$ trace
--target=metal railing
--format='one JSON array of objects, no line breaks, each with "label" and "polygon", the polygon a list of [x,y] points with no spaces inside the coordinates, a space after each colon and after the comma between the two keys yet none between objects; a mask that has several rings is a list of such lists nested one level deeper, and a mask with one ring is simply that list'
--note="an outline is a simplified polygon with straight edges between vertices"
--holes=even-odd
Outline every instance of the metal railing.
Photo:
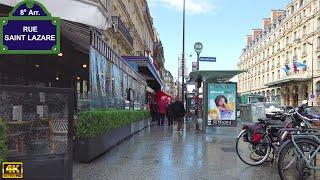
[{"label": "metal railing", "polygon": [[133,38],[130,33],[129,31],[123,22],[120,18],[119,16],[112,16],[112,20],[115,26],[116,31],[118,30],[125,38],[129,43],[133,48]]}]

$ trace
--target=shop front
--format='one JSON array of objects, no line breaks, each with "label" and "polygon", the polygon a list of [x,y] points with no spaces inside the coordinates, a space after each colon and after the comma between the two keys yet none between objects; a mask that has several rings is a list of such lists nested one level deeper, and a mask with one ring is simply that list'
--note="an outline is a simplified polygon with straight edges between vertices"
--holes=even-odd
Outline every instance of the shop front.
[{"label": "shop front", "polygon": [[[30,179],[72,179],[74,114],[85,109],[108,108],[121,108],[140,109],[144,108],[146,93],[146,81],[138,73],[110,48],[104,40],[104,33],[96,28],[82,23],[65,20],[61,20],[61,53],[57,55],[0,55],[0,97],[1,101],[0,112],[0,117],[9,129],[7,161],[21,161],[24,165],[24,178]],[[12,7],[0,4],[0,15],[7,16]]]},{"label": "shop front", "polygon": [[159,72],[155,66],[153,62],[153,59],[149,56],[124,56],[123,58],[128,62],[135,71],[139,72],[146,80],[149,91],[147,91],[147,96],[148,96],[146,104],[150,105],[155,102],[154,101],[157,95],[157,91],[161,90],[164,86],[164,84],[160,76]]},{"label": "shop front", "polygon": [[288,79],[266,84],[266,85],[273,90],[270,90],[276,92],[276,97],[275,101],[280,102],[282,106],[292,106],[296,107],[297,106],[304,100],[309,100],[310,98],[311,87],[311,83],[310,78],[296,78],[292,79]]}]

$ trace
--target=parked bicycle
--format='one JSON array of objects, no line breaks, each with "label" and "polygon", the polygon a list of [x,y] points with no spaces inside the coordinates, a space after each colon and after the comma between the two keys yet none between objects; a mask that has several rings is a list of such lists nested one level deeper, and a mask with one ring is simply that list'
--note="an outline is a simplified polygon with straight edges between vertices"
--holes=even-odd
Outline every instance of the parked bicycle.
[{"label": "parked bicycle", "polygon": [[[294,179],[320,179],[320,172],[317,170],[320,170],[319,152],[320,150],[320,130],[317,128],[307,128],[302,131],[295,131],[291,132],[291,139],[283,144],[279,153],[278,164],[278,170],[281,180]],[[320,118],[318,113],[314,114],[307,113],[303,114],[296,112],[296,116],[298,116],[303,119],[304,119],[304,123],[301,124],[303,127],[305,122],[309,125],[314,124],[319,125]]]},{"label": "parked bicycle", "polygon": [[[300,107],[296,108],[292,108],[283,114],[281,118],[284,122],[276,120],[265,119],[263,120],[260,119],[259,122],[253,125],[247,125],[243,126],[242,130],[237,138],[236,145],[236,150],[237,154],[242,161],[247,164],[252,166],[256,166],[261,164],[268,160],[272,151],[271,163],[278,155],[278,151],[281,144],[286,141],[290,140],[291,136],[291,131],[300,131],[304,128],[309,128],[312,126],[302,118],[297,115],[298,112],[302,112],[307,106],[307,101],[304,101]],[[301,122],[305,122],[304,123],[302,128],[301,126]]]}]

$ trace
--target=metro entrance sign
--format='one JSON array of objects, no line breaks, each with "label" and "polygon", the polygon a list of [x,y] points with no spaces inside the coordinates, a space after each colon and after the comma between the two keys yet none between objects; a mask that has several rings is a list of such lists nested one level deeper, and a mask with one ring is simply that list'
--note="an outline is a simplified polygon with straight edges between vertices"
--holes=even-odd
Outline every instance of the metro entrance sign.
[{"label": "metro entrance sign", "polygon": [[9,15],[9,17],[0,17],[0,54],[60,54],[60,19],[57,17],[52,17],[50,13],[46,9],[43,5],[36,1],[32,0],[24,0],[15,7]]}]

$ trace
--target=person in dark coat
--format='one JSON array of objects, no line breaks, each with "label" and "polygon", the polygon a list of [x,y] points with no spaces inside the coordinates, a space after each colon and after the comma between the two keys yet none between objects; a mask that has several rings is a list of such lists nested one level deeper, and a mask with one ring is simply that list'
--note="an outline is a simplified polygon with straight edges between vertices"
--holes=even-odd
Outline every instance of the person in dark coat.
[{"label": "person in dark coat", "polygon": [[151,108],[150,109],[151,113],[152,121],[156,121],[157,119],[157,108],[155,103],[153,103],[152,105],[151,103]]},{"label": "person in dark coat", "polygon": [[176,100],[173,104],[172,102],[173,117],[175,122],[178,123],[178,131],[179,131],[183,130],[181,129],[184,121],[183,117],[185,116],[186,110],[185,110],[183,102],[179,100],[179,98],[177,95]]},{"label": "person in dark coat", "polygon": [[167,108],[167,112],[168,126],[171,126],[173,123],[173,113],[174,115],[173,108],[173,102],[171,102]]}]

